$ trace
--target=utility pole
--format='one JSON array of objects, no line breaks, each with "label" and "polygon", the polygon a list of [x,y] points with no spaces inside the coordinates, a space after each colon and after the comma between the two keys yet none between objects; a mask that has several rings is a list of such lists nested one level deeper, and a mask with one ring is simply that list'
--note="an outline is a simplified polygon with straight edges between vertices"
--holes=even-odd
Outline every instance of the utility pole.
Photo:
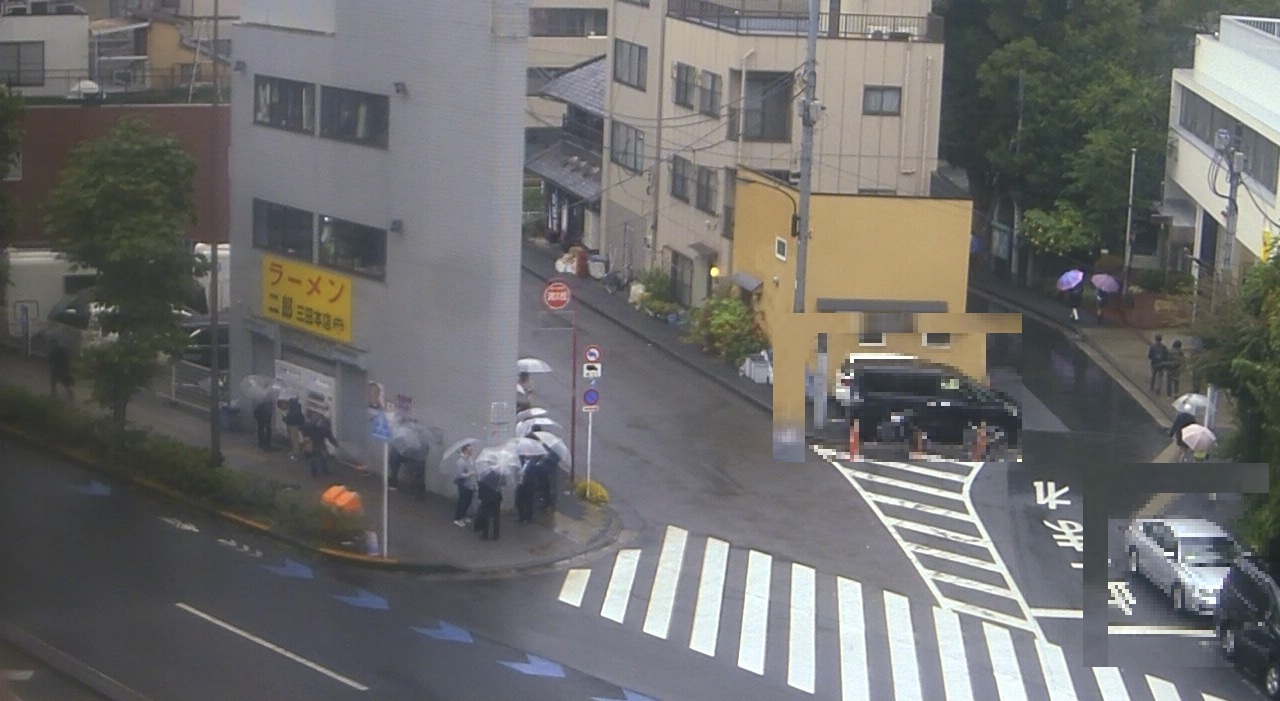
[{"label": "utility pole", "polygon": [[222,401],[219,326],[220,312],[219,277],[219,260],[221,229],[219,186],[220,170],[217,166],[221,154],[219,137],[220,75],[218,56],[219,32],[219,0],[214,0],[213,11],[213,41],[211,49],[213,82],[214,86],[210,109],[210,169],[211,231],[209,276],[210,282],[209,294],[210,380],[210,461],[213,466],[221,465],[223,458],[221,451],[221,405]]},{"label": "utility pole", "polygon": [[1225,222],[1226,238],[1224,242],[1222,260],[1217,267],[1228,284],[1233,283],[1235,278],[1232,258],[1238,223],[1238,191],[1245,163],[1244,154],[1237,149],[1238,139],[1229,129],[1219,129],[1216,135],[1215,146],[1220,155],[1226,160],[1228,169],[1228,183],[1227,208],[1225,212]]},{"label": "utility pole", "polygon": [[[657,95],[657,121],[655,129],[655,151],[649,186],[651,190],[652,204],[652,212],[648,239],[649,249],[649,267],[653,268],[661,262],[658,236],[661,208],[662,182],[661,174],[664,166],[663,145],[663,133],[665,102],[665,66],[666,32],[667,22],[665,17],[666,11],[664,2],[663,14],[659,24],[659,37]],[[641,148],[640,158],[643,165],[645,157]]]},{"label": "utility pole", "polygon": [[1130,273],[1132,254],[1132,238],[1133,204],[1136,167],[1136,146],[1131,151],[1131,164],[1128,195],[1127,214],[1125,233],[1124,266],[1121,290],[1122,295],[1128,292],[1128,281]]},{"label": "utility pole", "polygon": [[[1010,239],[1010,273],[1012,279],[1017,280],[1019,262],[1018,248],[1021,231],[1021,216],[1020,196],[1016,191],[1013,195],[1013,222]],[[1025,71],[1020,70],[1018,81],[1018,94],[1017,101],[1018,117],[1015,135],[1014,148],[1015,155],[1020,154],[1021,138],[1021,133],[1023,125],[1025,96]]]},{"label": "utility pole", "polygon": [[793,308],[794,313],[804,313],[805,306],[808,238],[810,234],[810,203],[812,192],[812,170],[814,126],[821,108],[816,99],[816,60],[819,0],[808,0],[809,11],[805,67],[804,71],[805,93],[799,109],[802,122],[802,135],[800,165],[801,173],[798,211],[799,227],[797,242],[795,294]]}]

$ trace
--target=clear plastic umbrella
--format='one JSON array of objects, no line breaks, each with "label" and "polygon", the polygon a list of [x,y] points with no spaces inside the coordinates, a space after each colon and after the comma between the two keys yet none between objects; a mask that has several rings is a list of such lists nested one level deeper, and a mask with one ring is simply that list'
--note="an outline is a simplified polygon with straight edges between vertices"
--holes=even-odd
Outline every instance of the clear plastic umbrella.
[{"label": "clear plastic umbrella", "polygon": [[542,431],[536,431],[532,435],[548,449],[556,454],[565,465],[571,464],[571,457],[569,449],[567,445],[560,437],[548,432]]},{"label": "clear plastic umbrella", "polygon": [[551,365],[540,359],[531,357],[517,359],[517,368],[518,372],[529,373],[547,373],[552,371]]},{"label": "clear plastic umbrella", "polygon": [[474,446],[480,443],[479,439],[473,438],[464,438],[448,447],[442,454],[441,461],[442,466],[446,464],[448,460],[462,450],[463,447],[469,445]]},{"label": "clear plastic umbrella", "polygon": [[1188,393],[1180,396],[1172,402],[1172,407],[1181,412],[1194,414],[1198,410],[1206,409],[1209,405],[1209,399],[1206,395],[1195,393]]},{"label": "clear plastic umbrella", "polygon": [[280,379],[263,375],[247,375],[241,381],[239,387],[247,399],[254,403],[265,400],[275,401],[283,392],[291,389],[287,383]]},{"label": "clear plastic umbrella", "polygon": [[393,449],[402,456],[411,459],[425,457],[424,447],[430,441],[425,435],[425,428],[414,421],[400,421],[392,424],[391,429],[391,439],[390,444]]},{"label": "clear plastic umbrella", "polygon": [[533,418],[545,416],[549,413],[546,409],[539,407],[533,407],[520,412],[515,415],[515,421],[520,422]]},{"label": "clear plastic umbrella", "polygon": [[540,441],[533,438],[525,437],[518,437],[510,440],[503,445],[503,449],[517,456],[538,456],[545,455],[549,449]]},{"label": "clear plastic umbrella", "polygon": [[524,437],[528,436],[531,432],[552,429],[560,429],[562,428],[558,423],[551,419],[544,417],[535,417],[517,423],[516,428],[516,432],[517,436]]}]

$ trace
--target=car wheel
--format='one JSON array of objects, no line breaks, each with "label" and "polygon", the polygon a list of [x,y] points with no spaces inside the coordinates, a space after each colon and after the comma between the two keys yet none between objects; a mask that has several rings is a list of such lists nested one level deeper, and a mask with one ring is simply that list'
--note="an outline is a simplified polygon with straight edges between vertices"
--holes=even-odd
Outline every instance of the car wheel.
[{"label": "car wheel", "polygon": [[1268,698],[1273,699],[1280,699],[1280,665],[1275,662],[1271,662],[1267,667],[1264,676],[1263,682],[1264,690]]},{"label": "car wheel", "polygon": [[1228,660],[1234,661],[1236,657],[1237,633],[1230,625],[1224,623],[1219,625],[1219,630],[1218,632],[1221,650],[1224,657]]},{"label": "car wheel", "polygon": [[1182,613],[1185,609],[1185,596],[1183,588],[1179,585],[1175,585],[1173,588],[1171,593],[1173,609],[1175,613]]},{"label": "car wheel", "polygon": [[1130,548],[1128,555],[1128,572],[1133,575],[1136,575],[1140,574],[1139,556],[1136,548]]}]

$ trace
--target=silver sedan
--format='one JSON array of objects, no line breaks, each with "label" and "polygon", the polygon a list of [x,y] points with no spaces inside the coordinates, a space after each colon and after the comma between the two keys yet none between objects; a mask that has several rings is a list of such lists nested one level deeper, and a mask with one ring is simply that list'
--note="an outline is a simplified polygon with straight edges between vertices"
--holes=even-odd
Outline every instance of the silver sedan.
[{"label": "silver sedan", "polygon": [[1206,519],[1135,519],[1125,533],[1128,570],[1130,574],[1143,576],[1156,587],[1170,596],[1175,610],[1211,615],[1217,603],[1217,595],[1234,559],[1239,554],[1239,545],[1220,527]]}]

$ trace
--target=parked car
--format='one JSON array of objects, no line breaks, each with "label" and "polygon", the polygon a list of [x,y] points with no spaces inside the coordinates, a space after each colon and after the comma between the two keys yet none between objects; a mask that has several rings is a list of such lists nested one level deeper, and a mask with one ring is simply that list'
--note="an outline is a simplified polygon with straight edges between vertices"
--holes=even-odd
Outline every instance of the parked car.
[{"label": "parked car", "polygon": [[1277,584],[1280,567],[1254,555],[1242,554],[1232,564],[1219,593],[1215,616],[1215,628],[1224,656],[1249,674],[1260,674],[1264,692],[1270,699],[1280,699],[1280,588]]},{"label": "parked car", "polygon": [[[211,366],[213,345],[210,341],[211,331],[208,316],[191,316],[180,323],[189,340],[181,355],[182,360],[207,368]],[[219,369],[226,370],[229,366],[229,327],[226,321],[220,321],[217,329]]]},{"label": "parked car", "polygon": [[837,401],[846,408],[848,420],[858,419],[862,440],[873,440],[893,432],[884,429],[894,428],[895,418],[906,416],[911,427],[922,429],[933,440],[945,443],[962,443],[966,430],[982,423],[1001,429],[1010,446],[1016,446],[1021,428],[1020,412],[1016,402],[1002,393],[986,387],[948,366],[920,361],[914,357],[891,354],[851,354],[841,367],[834,392]]},{"label": "parked car", "polygon": [[1126,548],[1128,572],[1133,575],[1140,575],[1169,596],[1175,611],[1202,614],[1212,614],[1217,605],[1219,591],[1234,559],[1239,555],[1240,549],[1235,540],[1218,525],[1203,519],[1135,519],[1126,530]]}]

